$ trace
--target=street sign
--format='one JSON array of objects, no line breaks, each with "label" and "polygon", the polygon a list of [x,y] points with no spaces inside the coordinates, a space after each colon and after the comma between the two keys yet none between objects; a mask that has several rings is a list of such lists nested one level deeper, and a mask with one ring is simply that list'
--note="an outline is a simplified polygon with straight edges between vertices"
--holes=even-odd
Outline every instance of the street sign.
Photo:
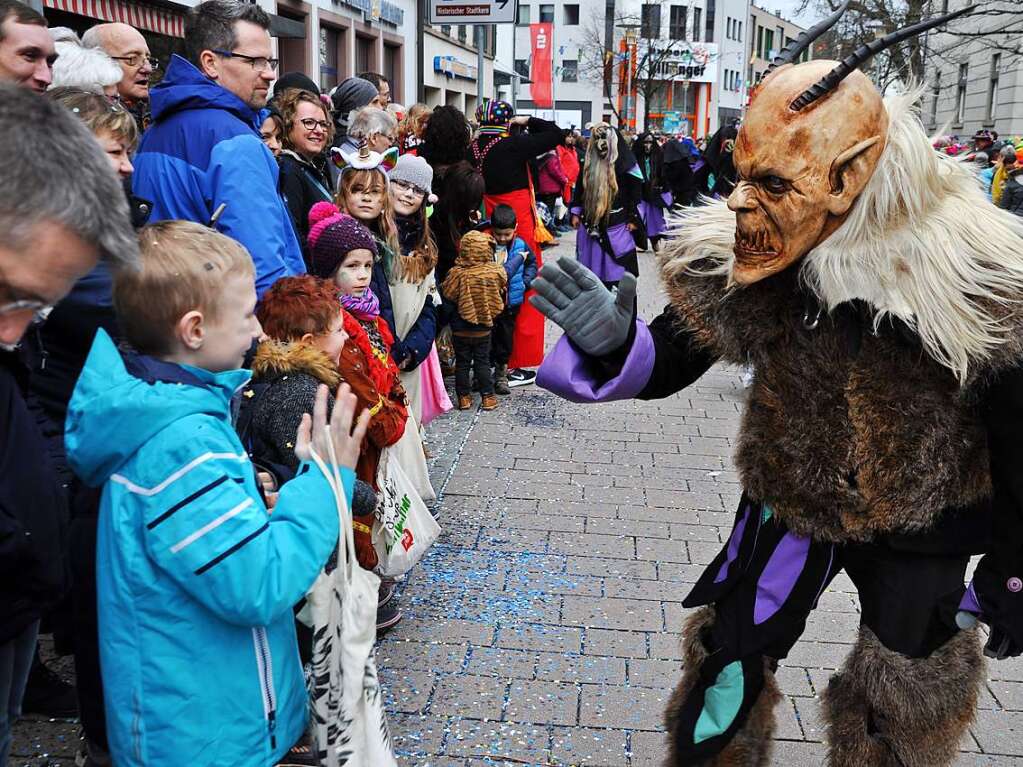
[{"label": "street sign", "polygon": [[475,2],[464,0],[429,0],[429,23],[434,24],[491,24],[516,23],[516,0],[482,0]]}]

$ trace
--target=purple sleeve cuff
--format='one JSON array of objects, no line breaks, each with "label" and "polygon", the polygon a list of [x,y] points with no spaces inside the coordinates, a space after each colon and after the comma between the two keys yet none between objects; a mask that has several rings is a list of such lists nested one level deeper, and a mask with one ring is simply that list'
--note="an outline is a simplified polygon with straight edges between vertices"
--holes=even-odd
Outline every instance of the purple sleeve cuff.
[{"label": "purple sleeve cuff", "polygon": [[552,352],[547,355],[538,371],[536,382],[541,387],[548,390],[569,401],[582,403],[603,402],[634,398],[644,389],[652,373],[655,353],[652,337],[645,323],[637,318],[635,338],[621,371],[612,379],[602,380],[599,364],[571,343],[566,335],[561,338]]},{"label": "purple sleeve cuff", "polygon": [[574,204],[569,207],[569,213],[572,215],[581,216],[583,212],[583,207]]}]

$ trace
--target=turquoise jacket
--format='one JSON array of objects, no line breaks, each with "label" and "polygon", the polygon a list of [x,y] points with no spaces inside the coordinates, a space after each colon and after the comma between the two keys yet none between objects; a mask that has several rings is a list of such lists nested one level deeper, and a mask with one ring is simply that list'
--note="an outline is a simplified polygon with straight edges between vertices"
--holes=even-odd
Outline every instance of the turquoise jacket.
[{"label": "turquoise jacket", "polygon": [[[248,370],[214,373],[138,355],[120,354],[104,330],[98,332],[69,406],[66,428],[67,456],[74,471],[88,486],[103,487],[97,547],[97,577],[101,659],[109,740],[114,762],[120,766],[274,765],[299,738],[306,724],[307,701],[291,608],[304,595],[337,543],[340,526],[332,493],[316,466],[300,465],[297,477],[283,486],[272,515],[263,506],[251,463],[229,420],[232,396],[249,380]],[[350,501],[355,474],[342,468],[345,491]]]}]

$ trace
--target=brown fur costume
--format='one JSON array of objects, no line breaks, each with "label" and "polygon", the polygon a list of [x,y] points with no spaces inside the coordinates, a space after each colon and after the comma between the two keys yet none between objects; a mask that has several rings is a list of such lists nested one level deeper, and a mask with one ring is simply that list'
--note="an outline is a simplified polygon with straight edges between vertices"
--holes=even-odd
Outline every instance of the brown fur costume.
[{"label": "brown fur costume", "polygon": [[[772,738],[775,728],[774,707],[783,698],[773,674],[765,660],[764,687],[744,724],[726,748],[712,760],[691,767],[769,767],[773,744]],[[686,698],[695,685],[700,666],[709,655],[701,639],[701,632],[712,625],[715,619],[714,607],[708,606],[694,611],[686,620],[682,630],[683,676],[671,695],[665,714],[665,722],[669,735],[669,755],[664,767],[672,767],[682,764],[676,750],[676,740],[672,734],[676,729],[676,720]]]}]

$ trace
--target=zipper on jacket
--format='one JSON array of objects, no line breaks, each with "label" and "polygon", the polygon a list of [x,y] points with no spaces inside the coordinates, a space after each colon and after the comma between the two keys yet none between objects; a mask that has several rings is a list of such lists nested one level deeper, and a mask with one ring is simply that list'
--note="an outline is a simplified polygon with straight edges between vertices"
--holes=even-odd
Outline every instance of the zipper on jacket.
[{"label": "zipper on jacket", "polygon": [[269,733],[271,749],[276,749],[276,699],[273,684],[273,672],[272,659],[267,638],[265,627],[254,627],[252,631],[262,700]]}]

